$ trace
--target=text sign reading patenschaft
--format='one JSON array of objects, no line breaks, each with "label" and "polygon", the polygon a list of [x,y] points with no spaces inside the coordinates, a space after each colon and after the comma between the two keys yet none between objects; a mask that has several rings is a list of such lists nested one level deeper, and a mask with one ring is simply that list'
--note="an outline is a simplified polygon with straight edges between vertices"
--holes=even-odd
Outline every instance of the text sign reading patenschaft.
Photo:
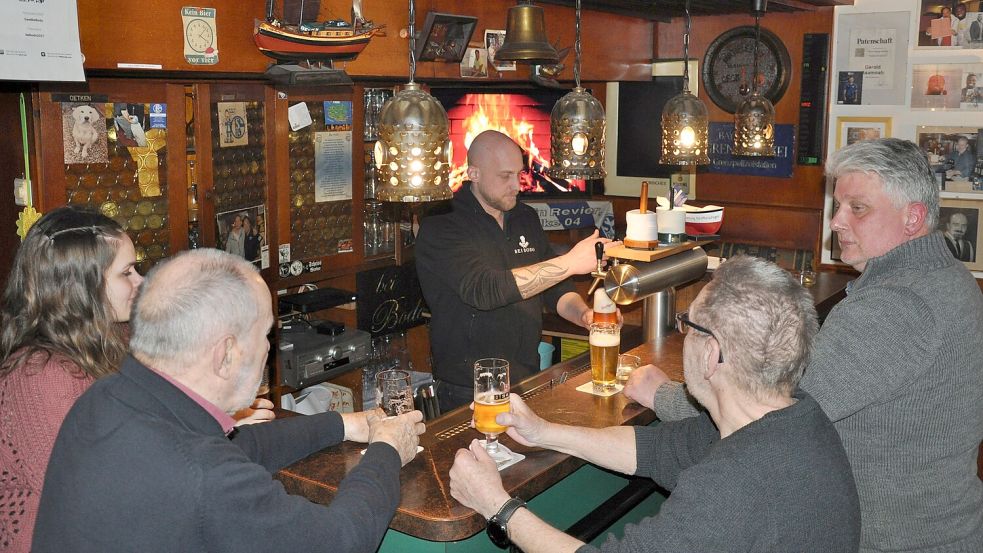
[{"label": "text sign reading patenschaft", "polygon": [[775,139],[774,157],[732,156],[734,133],[734,123],[711,122],[709,128],[710,147],[708,152],[711,162],[708,172],[787,178],[792,176],[794,150],[793,146],[794,138],[793,125],[774,125]]}]

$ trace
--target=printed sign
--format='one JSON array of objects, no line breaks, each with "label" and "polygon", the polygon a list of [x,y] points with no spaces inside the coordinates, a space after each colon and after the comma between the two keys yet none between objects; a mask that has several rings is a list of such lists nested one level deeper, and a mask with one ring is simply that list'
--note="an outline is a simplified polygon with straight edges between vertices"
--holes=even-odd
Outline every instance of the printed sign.
[{"label": "printed sign", "polygon": [[187,62],[193,65],[213,65],[218,63],[217,32],[215,20],[216,8],[181,7],[181,12],[184,31],[184,55]]},{"label": "printed sign", "polygon": [[792,176],[793,164],[793,140],[794,134],[792,125],[774,125],[775,142],[775,157],[756,157],[736,156],[732,155],[734,136],[734,124],[711,122],[709,128],[709,155],[711,162],[708,172],[788,178]]},{"label": "printed sign", "polygon": [[599,228],[601,236],[613,239],[615,235],[613,206],[609,201],[558,200],[560,201],[536,202],[525,202],[531,207],[537,211],[542,227],[545,231],[595,227]]}]

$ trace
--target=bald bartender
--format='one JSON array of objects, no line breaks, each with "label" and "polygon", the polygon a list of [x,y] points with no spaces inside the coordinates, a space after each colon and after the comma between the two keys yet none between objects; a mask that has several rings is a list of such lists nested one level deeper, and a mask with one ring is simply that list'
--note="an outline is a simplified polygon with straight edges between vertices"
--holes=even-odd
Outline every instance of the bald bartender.
[{"label": "bald bartender", "polygon": [[597,230],[563,255],[555,256],[534,209],[517,201],[520,175],[526,170],[521,150],[506,134],[488,130],[475,137],[468,151],[468,179],[452,200],[452,212],[422,219],[416,247],[416,265],[423,293],[432,314],[430,338],[441,410],[446,410],[469,403],[473,398],[473,363],[483,357],[499,357],[510,361],[512,382],[523,380],[539,369],[538,345],[541,339],[543,306],[548,307],[570,322],[586,328],[594,314],[567,278],[573,275],[586,274],[596,268],[595,243],[601,242],[606,249],[620,244],[598,236]]}]

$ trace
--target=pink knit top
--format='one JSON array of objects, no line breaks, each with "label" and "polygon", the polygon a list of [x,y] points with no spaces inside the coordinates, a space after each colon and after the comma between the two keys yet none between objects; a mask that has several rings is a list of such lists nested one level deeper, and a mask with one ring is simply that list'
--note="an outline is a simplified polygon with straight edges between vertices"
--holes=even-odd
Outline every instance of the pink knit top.
[{"label": "pink knit top", "polygon": [[60,355],[35,354],[23,365],[0,380],[0,550],[16,553],[29,553],[46,469],[53,445],[59,429],[68,411],[79,396],[95,381],[82,372],[74,362]]}]

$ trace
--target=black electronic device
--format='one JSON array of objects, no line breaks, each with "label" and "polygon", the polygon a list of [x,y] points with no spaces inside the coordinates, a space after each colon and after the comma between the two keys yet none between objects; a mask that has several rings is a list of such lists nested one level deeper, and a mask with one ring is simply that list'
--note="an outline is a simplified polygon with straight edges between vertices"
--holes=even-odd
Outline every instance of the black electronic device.
[{"label": "black electronic device", "polygon": [[280,315],[292,312],[310,313],[342,305],[356,301],[358,295],[349,291],[333,288],[320,288],[314,290],[293,294],[278,297]]},{"label": "black electronic device", "polygon": [[369,357],[371,345],[371,337],[369,333],[354,329],[345,331],[337,335],[321,334],[315,327],[307,325],[296,325],[288,329],[281,330],[277,360],[280,371],[280,384],[287,385],[298,389],[315,384],[364,365]]},{"label": "black electronic device", "polygon": [[801,92],[799,106],[798,141],[796,158],[799,165],[820,165],[823,161],[823,156],[825,137],[824,129],[827,106],[829,41],[829,33],[807,33],[803,39],[803,53],[801,77]]}]

